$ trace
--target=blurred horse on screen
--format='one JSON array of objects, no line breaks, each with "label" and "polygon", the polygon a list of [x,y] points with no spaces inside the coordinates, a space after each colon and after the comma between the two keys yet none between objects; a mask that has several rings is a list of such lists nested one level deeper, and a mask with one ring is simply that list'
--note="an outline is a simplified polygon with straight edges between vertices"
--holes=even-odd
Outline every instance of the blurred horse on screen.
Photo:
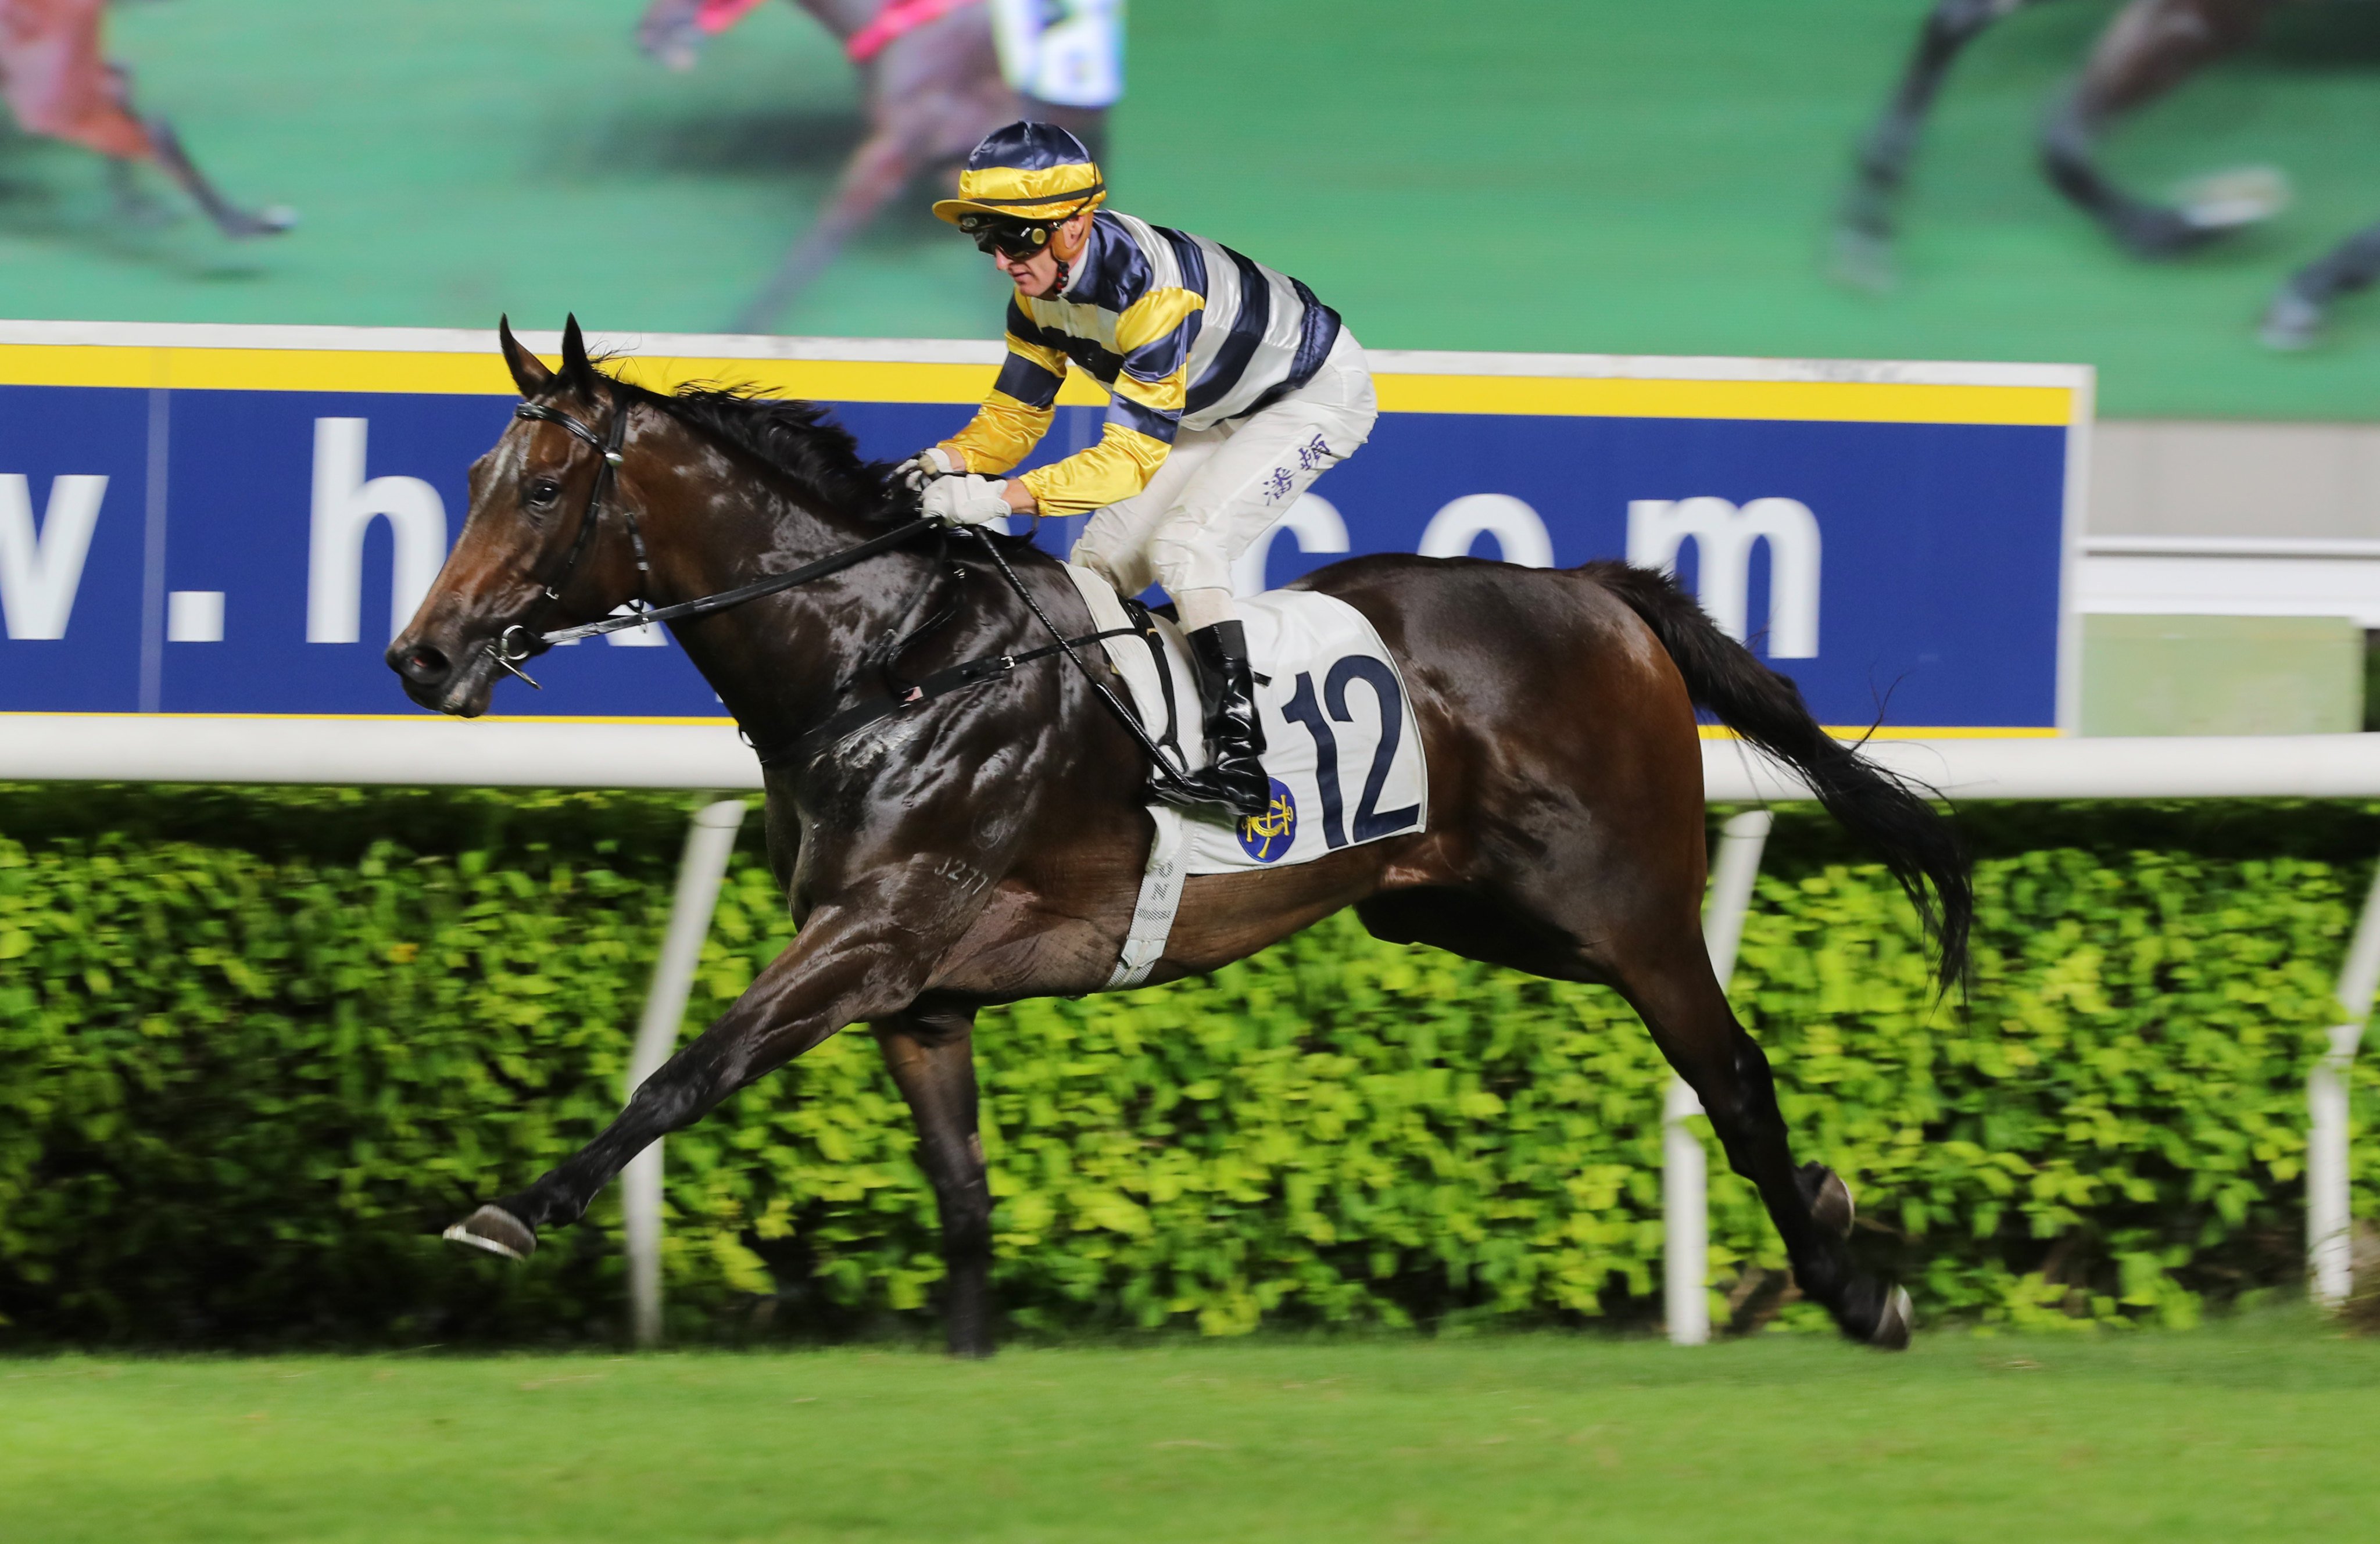
[{"label": "blurred horse on screen", "polygon": [[[2170,203],[2146,199],[2121,187],[2097,162],[2098,142],[2119,119],[2161,97],[2207,66],[2249,47],[2273,14],[2309,0],[2128,0],[2101,32],[2075,82],[2058,98],[2042,129],[2040,151],[2046,174],[2057,188],[2128,251],[2148,260],[2176,257],[2277,213],[2288,202],[2287,180],[2270,168],[2242,168],[2194,180]],[[1892,282],[1896,212],[1920,134],[1949,69],[1966,48],[1995,23],[2051,0],[1935,0],[1889,104],[1862,142],[1837,227],[1837,266],[1840,276],[1862,286],[1881,287]],[[2266,312],[2262,336],[2276,347],[2302,347],[2317,336],[2333,301],[2380,279],[2380,225],[2374,224],[2300,270],[2279,291]]]},{"label": "blurred horse on screen", "polygon": [[[1099,152],[1105,136],[1105,109],[1065,106],[1023,95],[1005,79],[987,0],[795,0],[838,40],[862,80],[868,133],[844,167],[828,201],[732,325],[739,333],[772,331],[787,307],[831,266],[845,244],[917,176],[937,172],[951,176],[982,138],[1000,126],[1024,117],[1060,124]],[[702,38],[727,30],[757,6],[759,0],[651,0],[638,30],[640,47],[675,68],[692,67]]]},{"label": "blurred horse on screen", "polygon": [[280,233],[295,224],[295,213],[282,206],[254,213],[228,201],[199,169],[164,117],[140,115],[131,101],[129,73],[103,55],[101,34],[107,0],[0,0],[0,87],[18,123],[26,132],[76,144],[109,157],[120,201],[135,213],[145,207],[130,176],[133,166],[146,163],[166,172],[228,237],[242,237]]}]

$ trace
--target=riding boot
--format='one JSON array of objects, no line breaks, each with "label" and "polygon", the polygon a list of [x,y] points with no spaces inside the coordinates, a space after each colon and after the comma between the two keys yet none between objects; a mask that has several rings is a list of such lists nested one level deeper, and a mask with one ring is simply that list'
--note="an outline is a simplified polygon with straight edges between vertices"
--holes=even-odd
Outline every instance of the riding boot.
[{"label": "riding boot", "polygon": [[1242,819],[1262,818],[1271,807],[1270,781],[1259,760],[1265,746],[1243,625],[1234,619],[1194,630],[1186,635],[1196,672],[1209,764],[1178,783],[1164,779],[1154,785],[1157,797],[1182,806],[1221,805]]}]

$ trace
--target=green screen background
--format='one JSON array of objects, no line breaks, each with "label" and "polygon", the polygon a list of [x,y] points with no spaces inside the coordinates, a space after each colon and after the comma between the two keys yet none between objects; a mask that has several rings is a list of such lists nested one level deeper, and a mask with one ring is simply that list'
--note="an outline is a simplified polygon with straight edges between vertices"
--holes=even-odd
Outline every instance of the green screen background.
[{"label": "green screen background", "polygon": [[[2380,213],[2380,6],[2318,6],[2283,19],[2252,57],[2220,67],[2119,134],[2109,161],[2143,191],[2211,169],[2268,162],[2290,173],[2299,201],[2268,228],[2172,265],[2133,263],[2056,199],[2034,172],[2031,128],[2110,7],[2082,2],[2016,17],[1979,43],[1953,79],[1919,165],[1899,290],[1881,297],[1840,291],[1826,278],[1826,225],[1854,138],[1882,98],[1924,6],[1915,0],[1495,1],[1475,6],[1318,0],[1137,0],[1110,168],[1122,207],[1211,235],[1308,280],[1372,346],[2078,361],[2101,367],[2104,414],[2380,417],[2380,297],[2347,308],[2334,339],[2308,357],[2272,357],[2252,336],[2264,298],[2289,270]],[[814,210],[860,129],[853,74],[807,16],[775,4],[714,43],[697,72],[676,76],[642,58],[629,40],[639,0],[443,0],[296,6],[285,0],[173,0],[119,7],[110,28],[147,110],[172,115],[200,160],[236,197],[297,205],[305,224],[279,242],[229,245],[194,218],[156,229],[117,222],[95,157],[12,134],[0,139],[0,312],[19,317],[486,326],[499,311],[550,327],[569,309],[601,330],[718,331]],[[982,338],[997,332],[999,283],[913,196],[783,320],[786,332]]]}]

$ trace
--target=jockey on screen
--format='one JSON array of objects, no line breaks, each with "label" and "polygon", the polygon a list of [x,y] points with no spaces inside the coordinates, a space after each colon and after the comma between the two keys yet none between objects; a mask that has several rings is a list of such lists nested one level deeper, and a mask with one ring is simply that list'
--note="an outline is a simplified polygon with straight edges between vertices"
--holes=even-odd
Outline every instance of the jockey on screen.
[{"label": "jockey on screen", "polygon": [[[1007,310],[1007,358],[993,391],[966,429],[903,465],[928,514],[965,524],[996,523],[1010,515],[1094,515],[1070,556],[1131,596],[1160,581],[1174,599],[1197,669],[1210,762],[1183,793],[1157,785],[1173,802],[1222,804],[1242,817],[1262,817],[1272,804],[1245,633],[1232,603],[1232,565],[1327,469],[1366,442],[1378,411],[1371,380],[1357,342],[1304,285],[1208,240],[1101,208],[1106,192],[1099,170],[1075,137],[1050,124],[1016,123],[993,132],[970,155],[957,198],[936,203],[933,213],[969,234],[1015,286]],[[998,478],[1030,454],[1053,419],[1056,393],[1071,362],[1108,386],[1111,401],[1099,444],[1019,479]]]}]

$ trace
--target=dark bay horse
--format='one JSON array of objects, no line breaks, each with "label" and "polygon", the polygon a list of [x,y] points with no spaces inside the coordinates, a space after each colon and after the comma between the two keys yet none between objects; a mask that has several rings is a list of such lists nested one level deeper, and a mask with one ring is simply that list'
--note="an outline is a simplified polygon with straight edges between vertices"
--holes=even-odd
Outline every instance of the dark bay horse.
[{"label": "dark bay horse", "polygon": [[[800,931],[724,1014],[638,1088],[608,1129],[529,1186],[480,1208],[448,1235],[503,1255],[528,1256],[540,1230],[574,1222],[636,1151],[850,1025],[868,1025],[914,1113],[943,1222],[949,1345],[962,1355],[991,1349],[990,1198],[969,1038],[983,1005],[1102,989],[1128,930],[1151,836],[1143,755],[1081,674],[1051,656],[845,733],[809,733],[889,685],[1045,643],[1025,594],[1070,633],[1089,631],[1087,611],[1057,564],[1020,540],[926,533],[797,588],[671,626],[684,648],[763,754],[768,852]],[[1696,704],[1800,772],[1836,816],[1877,850],[1935,927],[1946,984],[1961,970],[1972,906],[1968,869],[1950,826],[1922,798],[1823,734],[1791,684],[1721,633],[1668,577],[1611,561],[1546,571],[1480,560],[1377,555],[1337,564],[1299,581],[1361,610],[1402,663],[1430,770],[1427,831],[1341,850],[1296,869],[1191,878],[1155,981],[1216,969],[1351,905],[1373,932],[1564,980],[1609,983],[1628,1000],[1707,1111],[1733,1167],[1755,1185],[1788,1248],[1798,1283],[1855,1342],[1899,1348],[1911,1332],[1907,1295],[1853,1263],[1849,1189],[1819,1163],[1795,1164],[1765,1056],[1733,1017],[1699,931],[1706,846]],[[524,415],[471,469],[468,523],[429,597],[386,655],[415,702],[467,718],[487,711],[510,628],[599,620],[625,602],[683,603],[845,553],[912,522],[917,502],[813,406],[703,389],[663,397],[616,381],[591,363],[574,319],[554,371],[500,332]],[[917,636],[917,617],[939,609],[948,620]]]}]

